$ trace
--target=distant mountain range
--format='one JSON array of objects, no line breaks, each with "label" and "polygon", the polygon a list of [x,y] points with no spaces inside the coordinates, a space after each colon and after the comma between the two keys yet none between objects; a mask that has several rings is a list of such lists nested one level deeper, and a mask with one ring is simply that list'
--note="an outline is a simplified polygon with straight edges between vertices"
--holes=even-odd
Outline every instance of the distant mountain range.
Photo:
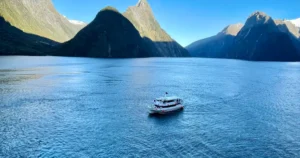
[{"label": "distant mountain range", "polygon": [[238,24],[230,25],[217,35],[197,41],[193,43],[186,47],[192,56],[197,57],[224,58],[238,59],[260,61],[300,61],[300,28],[295,25],[295,21],[279,20],[274,20],[269,16],[262,12],[255,12],[250,15],[246,21],[245,25]]}]

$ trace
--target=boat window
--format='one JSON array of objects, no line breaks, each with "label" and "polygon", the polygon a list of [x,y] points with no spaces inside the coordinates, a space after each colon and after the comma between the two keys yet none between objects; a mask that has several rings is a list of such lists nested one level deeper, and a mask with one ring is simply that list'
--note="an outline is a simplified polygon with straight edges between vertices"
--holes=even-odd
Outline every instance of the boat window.
[{"label": "boat window", "polygon": [[167,100],[169,101],[164,101],[167,103],[174,102],[176,100]]},{"label": "boat window", "polygon": [[175,103],[177,104],[166,105],[168,106],[164,106],[154,105],[158,108],[165,108],[177,106],[179,103]]}]

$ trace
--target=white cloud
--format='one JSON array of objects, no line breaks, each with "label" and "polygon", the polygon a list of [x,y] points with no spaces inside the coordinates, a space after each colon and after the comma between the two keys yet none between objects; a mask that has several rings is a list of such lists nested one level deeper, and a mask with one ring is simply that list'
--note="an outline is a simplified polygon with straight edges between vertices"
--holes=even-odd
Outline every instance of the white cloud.
[{"label": "white cloud", "polygon": [[300,18],[296,19],[290,20],[287,21],[289,21],[298,27],[300,27]]}]

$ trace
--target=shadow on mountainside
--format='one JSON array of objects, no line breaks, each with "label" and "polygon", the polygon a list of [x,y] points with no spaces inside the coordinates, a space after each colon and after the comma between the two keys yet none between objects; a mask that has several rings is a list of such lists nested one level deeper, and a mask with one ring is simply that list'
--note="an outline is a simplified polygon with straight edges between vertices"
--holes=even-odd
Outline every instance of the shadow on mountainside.
[{"label": "shadow on mountainside", "polygon": [[149,53],[151,57],[189,57],[191,56],[187,49],[184,48],[175,41],[153,41],[149,38],[147,37],[143,37],[143,39],[150,51]]},{"label": "shadow on mountainside", "polygon": [[[282,31],[287,33],[290,37],[293,43],[297,49],[299,54],[300,54],[300,37],[296,37],[293,33],[290,32],[288,26],[285,24],[278,24],[278,27],[281,28]],[[299,30],[299,35],[300,33],[300,28]]]},{"label": "shadow on mountainside", "polygon": [[233,43],[235,36],[228,34],[225,35],[221,34],[217,34],[217,35],[200,40],[195,42],[187,47],[186,48],[193,57],[213,58],[226,58],[226,53],[224,52],[228,52]]},{"label": "shadow on mountainside", "polygon": [[[154,42],[146,37],[141,37],[139,32],[130,21],[115,9],[111,7],[106,7],[99,12],[94,20],[84,28],[80,31],[77,34],[73,39],[58,46],[51,54],[58,56],[66,56],[87,57],[110,58],[128,58],[151,57],[168,57],[189,56],[188,51],[178,55],[176,53],[180,52],[178,47],[175,42],[170,43],[168,42]],[[162,52],[159,48],[164,48],[164,50],[167,48],[167,51]]]},{"label": "shadow on mountainside", "polygon": [[58,43],[46,38],[31,34],[23,32],[23,31],[13,26],[2,17],[0,15],[0,55],[48,55],[48,52],[51,52],[53,46],[57,45]]}]

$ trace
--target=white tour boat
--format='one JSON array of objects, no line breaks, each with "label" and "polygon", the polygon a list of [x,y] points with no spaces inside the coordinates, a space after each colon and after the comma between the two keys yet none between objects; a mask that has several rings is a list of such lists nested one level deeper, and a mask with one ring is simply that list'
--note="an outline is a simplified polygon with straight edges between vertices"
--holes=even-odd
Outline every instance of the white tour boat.
[{"label": "white tour boat", "polygon": [[174,96],[169,97],[165,96],[165,97],[158,98],[154,100],[154,104],[153,105],[149,107],[149,113],[152,114],[164,114],[176,111],[181,110],[184,108],[183,104],[183,100],[178,97]]}]

